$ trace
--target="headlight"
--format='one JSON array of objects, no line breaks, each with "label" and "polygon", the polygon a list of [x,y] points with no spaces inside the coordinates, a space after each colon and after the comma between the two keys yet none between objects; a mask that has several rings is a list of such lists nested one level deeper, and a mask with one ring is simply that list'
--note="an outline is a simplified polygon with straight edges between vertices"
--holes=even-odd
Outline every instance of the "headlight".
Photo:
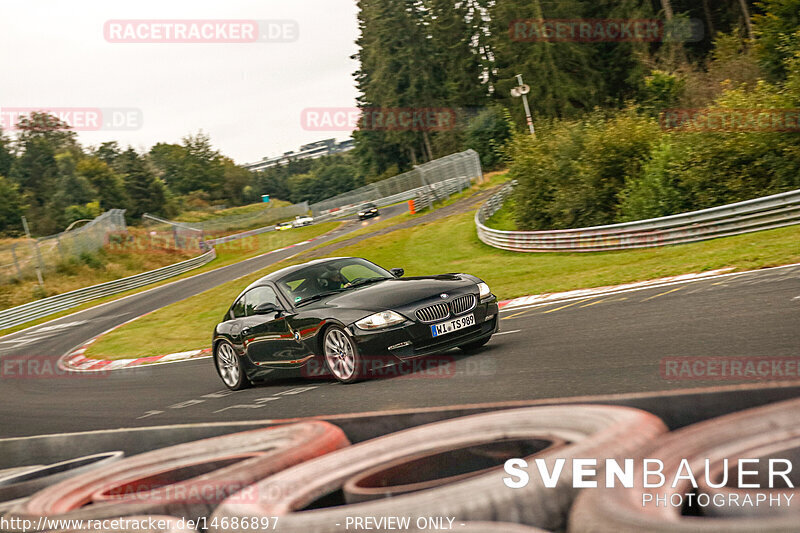
[{"label": "headlight", "polygon": [[406,318],[393,311],[383,311],[369,316],[354,323],[359,328],[365,330],[373,330],[392,326],[404,322]]},{"label": "headlight", "polygon": [[364,212],[359,212],[358,215],[360,216],[364,215]]},{"label": "headlight", "polygon": [[479,295],[480,299],[483,299],[488,297],[492,294],[491,293],[489,286],[485,283],[481,282],[482,283],[478,283]]}]

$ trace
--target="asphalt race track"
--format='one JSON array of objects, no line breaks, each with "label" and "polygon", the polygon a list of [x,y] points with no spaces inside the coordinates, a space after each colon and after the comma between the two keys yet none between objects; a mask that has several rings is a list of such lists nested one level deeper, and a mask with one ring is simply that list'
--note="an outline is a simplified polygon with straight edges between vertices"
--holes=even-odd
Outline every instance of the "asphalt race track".
[{"label": "asphalt race track", "polygon": [[[236,393],[227,391],[215,372],[211,358],[97,374],[71,374],[56,377],[4,376],[0,383],[0,437],[193,422],[280,418],[485,402],[662,390],[746,382],[742,379],[721,381],[675,379],[662,375],[669,358],[700,357],[791,357],[800,361],[800,266],[792,266],[518,309],[502,312],[501,332],[478,354],[465,355],[456,350],[425,361],[399,375],[388,375],[347,386],[327,380],[286,377]],[[0,340],[0,359],[33,356],[54,364],[60,355],[114,325],[302,251],[301,246],[286,251],[257,258],[77,314]],[[787,379],[772,372],[774,380]]]}]

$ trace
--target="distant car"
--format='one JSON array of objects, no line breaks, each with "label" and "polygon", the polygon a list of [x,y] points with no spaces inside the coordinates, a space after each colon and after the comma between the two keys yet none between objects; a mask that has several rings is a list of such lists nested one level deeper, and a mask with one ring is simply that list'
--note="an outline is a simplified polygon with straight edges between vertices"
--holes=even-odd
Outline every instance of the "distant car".
[{"label": "distant car", "polygon": [[373,203],[369,203],[364,205],[359,209],[358,214],[359,220],[363,220],[369,218],[379,216],[379,211],[377,206]]},{"label": "distant car", "polygon": [[304,216],[296,216],[295,220],[292,223],[293,227],[300,227],[312,225],[314,218],[306,215]]},{"label": "distant car", "polygon": [[214,365],[227,388],[237,390],[268,377],[278,377],[283,369],[309,377],[329,375],[342,383],[351,383],[367,376],[373,370],[458,347],[467,352],[478,349],[485,344],[498,329],[499,321],[497,299],[483,280],[468,274],[448,274],[403,278],[403,269],[387,270],[362,258],[342,257],[317,260],[285,268],[267,275],[248,286],[235,300],[214,330],[212,344]]},{"label": "distant car", "polygon": [[279,223],[275,226],[275,230],[278,231],[282,231],[292,229],[294,226],[292,221],[287,221]]}]

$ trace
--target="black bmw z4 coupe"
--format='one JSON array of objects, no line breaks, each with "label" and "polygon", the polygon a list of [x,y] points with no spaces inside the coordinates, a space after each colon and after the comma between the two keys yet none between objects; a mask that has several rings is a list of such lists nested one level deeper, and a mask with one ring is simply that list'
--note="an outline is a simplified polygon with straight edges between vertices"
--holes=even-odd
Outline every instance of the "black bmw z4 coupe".
[{"label": "black bmw z4 coupe", "polygon": [[281,370],[308,370],[309,365],[326,370],[325,374],[345,383],[357,382],[372,368],[399,364],[405,361],[458,347],[465,351],[475,350],[486,344],[499,327],[497,299],[481,279],[467,274],[447,274],[419,277],[403,277],[403,269],[387,270],[362,258],[332,258],[312,261],[273,272],[251,284],[239,295],[214,331],[212,343],[214,364],[227,388],[238,390]]}]

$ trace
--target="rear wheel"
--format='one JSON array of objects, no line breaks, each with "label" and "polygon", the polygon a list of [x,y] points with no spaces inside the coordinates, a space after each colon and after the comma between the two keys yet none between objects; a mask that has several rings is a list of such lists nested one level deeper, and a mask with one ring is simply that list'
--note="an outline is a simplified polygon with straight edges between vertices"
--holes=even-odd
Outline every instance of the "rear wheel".
[{"label": "rear wheel", "polygon": [[218,373],[227,387],[232,390],[240,390],[249,387],[250,383],[247,377],[240,359],[237,355],[232,345],[226,341],[222,341],[216,346],[214,357]]},{"label": "rear wheel", "polygon": [[326,365],[331,374],[339,381],[343,383],[352,383],[358,380],[361,375],[360,369],[361,363],[361,359],[354,343],[343,329],[337,326],[331,326],[325,333],[323,341],[323,351]]}]

